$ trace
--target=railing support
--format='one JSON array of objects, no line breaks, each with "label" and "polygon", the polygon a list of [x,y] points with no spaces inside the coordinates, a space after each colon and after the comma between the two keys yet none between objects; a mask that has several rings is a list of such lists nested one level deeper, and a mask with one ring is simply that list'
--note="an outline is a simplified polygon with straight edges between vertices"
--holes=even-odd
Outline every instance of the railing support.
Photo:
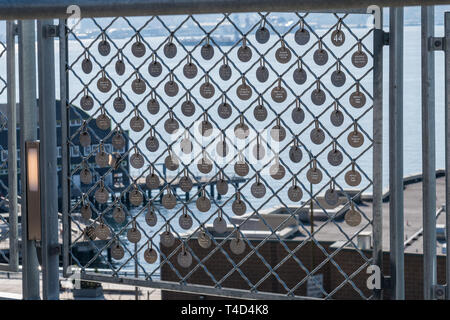
[{"label": "railing support", "polygon": [[445,164],[446,186],[446,242],[447,247],[446,260],[446,279],[447,283],[446,290],[446,296],[447,300],[450,300],[450,87],[449,89],[450,83],[450,12],[445,12],[445,45],[444,43],[445,50],[445,84],[446,82],[445,90],[445,154],[446,160]]}]

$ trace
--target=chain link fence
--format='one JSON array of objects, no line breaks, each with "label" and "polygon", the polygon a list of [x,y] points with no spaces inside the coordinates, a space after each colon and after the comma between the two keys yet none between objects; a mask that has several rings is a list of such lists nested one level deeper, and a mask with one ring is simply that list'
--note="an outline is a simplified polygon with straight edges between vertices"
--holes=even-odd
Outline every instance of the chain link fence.
[{"label": "chain link fence", "polygon": [[[59,153],[68,188],[62,190],[67,196],[64,261],[66,271],[70,275],[72,265],[79,268],[83,279],[126,283],[177,291],[239,297],[301,297],[333,299],[345,287],[359,298],[370,299],[373,293],[365,287],[366,268],[373,263],[372,248],[382,240],[373,236],[373,202],[372,193],[374,174],[373,132],[381,127],[381,122],[374,118],[374,78],[381,79],[374,69],[374,29],[365,24],[370,15],[341,13],[255,13],[246,14],[225,14],[81,19],[77,25],[67,20],[62,56],[67,57],[62,87],[67,89],[61,117],[67,154]],[[342,254],[350,249],[355,255],[351,269],[344,265]],[[110,268],[112,274],[107,276],[88,271],[94,268]],[[324,268],[332,269],[336,280],[324,279]],[[136,277],[128,279],[117,274],[126,270],[133,270]],[[267,245],[277,252],[277,259],[270,259]]]}]

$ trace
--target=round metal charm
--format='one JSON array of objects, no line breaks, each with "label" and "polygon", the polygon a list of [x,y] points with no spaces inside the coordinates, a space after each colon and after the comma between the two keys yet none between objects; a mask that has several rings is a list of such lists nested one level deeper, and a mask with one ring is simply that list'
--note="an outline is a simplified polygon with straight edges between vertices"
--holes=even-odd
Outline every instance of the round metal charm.
[{"label": "round metal charm", "polygon": [[86,131],[81,131],[79,139],[81,146],[86,147],[90,145],[91,143],[91,139],[90,134]]},{"label": "round metal charm", "polygon": [[146,52],[146,48],[144,44],[140,41],[135,41],[137,42],[134,42],[131,48],[132,53],[135,57],[140,58],[144,56]]},{"label": "round metal charm", "polygon": [[139,132],[143,130],[145,125],[144,120],[138,115],[137,115],[132,118],[131,117],[130,123],[130,127],[133,131],[138,132]]},{"label": "round metal charm", "polygon": [[246,176],[249,172],[249,165],[244,161],[237,161],[234,165],[234,170],[236,174],[242,177]]},{"label": "round metal charm", "polygon": [[99,78],[97,82],[97,87],[101,92],[106,93],[110,91],[112,87],[112,84],[110,80],[105,76],[104,76],[100,78]]},{"label": "round metal charm", "polygon": [[225,220],[221,217],[217,217],[213,222],[213,227],[216,232],[220,234],[222,234],[226,232],[227,230],[227,224]]},{"label": "round metal charm", "polygon": [[154,136],[151,136],[146,139],[145,143],[147,150],[149,150],[151,152],[155,152],[157,151],[159,147],[159,143],[158,139]]},{"label": "round metal charm", "polygon": [[364,143],[364,138],[363,134],[357,131],[354,131],[350,132],[347,138],[347,140],[350,146],[356,148],[357,148],[361,147]]},{"label": "round metal charm", "polygon": [[338,192],[334,189],[329,188],[325,193],[324,198],[327,204],[333,207],[334,207],[338,204],[339,200],[339,196]]},{"label": "round metal charm", "polygon": [[216,150],[217,154],[221,157],[226,157],[229,151],[229,150],[228,146],[225,140],[220,140],[217,144],[216,146]]},{"label": "round metal charm", "polygon": [[148,67],[148,71],[151,76],[156,77],[160,76],[162,72],[162,67],[161,63],[157,61],[154,61],[150,63]]},{"label": "round metal charm", "polygon": [[168,170],[173,171],[177,170],[179,166],[179,161],[177,157],[172,155],[170,155],[165,158],[165,165]]},{"label": "round metal charm", "polygon": [[123,223],[125,220],[125,213],[122,207],[120,206],[118,206],[114,208],[112,215],[115,222],[119,224]]},{"label": "round metal charm", "polygon": [[118,132],[114,134],[112,138],[112,144],[114,148],[118,150],[122,150],[124,148],[125,144],[125,140],[123,136]]},{"label": "round metal charm", "polygon": [[207,174],[212,171],[213,165],[212,161],[205,157],[203,157],[198,161],[197,166],[198,170],[202,173],[205,174]]},{"label": "round metal charm", "polygon": [[224,102],[220,104],[217,111],[219,116],[223,119],[228,119],[232,114],[232,109],[230,105],[226,102]]},{"label": "round metal charm", "polygon": [[108,239],[110,235],[110,231],[108,227],[104,223],[100,223],[95,229],[95,236],[101,240],[106,240]]},{"label": "round metal charm", "polygon": [[173,118],[170,118],[166,120],[164,124],[164,127],[167,133],[172,134],[176,133],[178,130],[179,129],[179,125],[178,121]]},{"label": "round metal charm", "polygon": [[270,134],[272,138],[272,139],[278,142],[283,141],[286,137],[286,130],[280,125],[276,125],[270,130]]},{"label": "round metal charm", "polygon": [[265,154],[265,148],[259,143],[258,145],[258,143],[254,145],[253,149],[253,153],[254,157],[258,160],[262,160],[264,158]]},{"label": "round metal charm", "polygon": [[294,38],[297,44],[302,45],[304,45],[308,43],[310,39],[310,35],[309,31],[303,28],[301,28],[297,30],[294,36]]},{"label": "round metal charm", "polygon": [[198,128],[199,131],[202,136],[207,137],[211,135],[213,131],[213,129],[212,124],[208,121],[203,120],[200,124]]},{"label": "round metal charm", "polygon": [[302,160],[303,154],[299,146],[298,146],[295,145],[290,148],[289,155],[290,160],[295,163],[299,163]]},{"label": "round metal charm", "polygon": [[216,184],[217,192],[221,195],[226,195],[228,192],[228,184],[224,179],[220,179]]},{"label": "round metal charm", "polygon": [[254,116],[257,121],[265,121],[267,117],[268,113],[266,108],[262,105],[257,105],[254,110],[253,112]]},{"label": "round metal charm", "polygon": [[82,69],[84,73],[89,74],[91,71],[92,73],[93,66],[91,60],[88,58],[84,58],[82,62]]},{"label": "round metal charm", "polygon": [[234,131],[235,136],[239,139],[245,139],[249,136],[250,132],[248,125],[247,125],[244,123],[240,123],[235,126]]},{"label": "round metal charm", "polygon": [[96,240],[95,228],[91,226],[87,226],[83,231],[84,239]]},{"label": "round metal charm", "polygon": [[338,46],[342,46],[345,42],[345,33],[341,30],[334,30],[331,35],[331,40],[334,45],[340,47]]},{"label": "round metal charm", "polygon": [[94,106],[94,102],[93,98],[88,95],[84,95],[80,100],[80,104],[82,109],[86,111],[90,111],[93,107]]},{"label": "round metal charm", "polygon": [[252,56],[252,51],[250,47],[246,45],[242,45],[238,50],[237,55],[239,60],[243,62],[247,62],[251,60]]},{"label": "round metal charm", "polygon": [[141,239],[141,232],[136,228],[132,228],[127,231],[127,238],[129,242],[134,243],[138,243]]},{"label": "round metal charm", "polygon": [[358,68],[362,68],[366,66],[368,63],[368,57],[366,53],[362,51],[357,51],[352,55],[351,60],[354,66]]},{"label": "round metal charm", "polygon": [[271,96],[274,102],[281,103],[285,101],[287,97],[287,93],[286,89],[280,86],[277,86],[273,88],[271,92]]},{"label": "round metal charm", "polygon": [[239,199],[236,199],[232,204],[232,210],[235,215],[240,216],[244,215],[247,209],[245,202]]},{"label": "round metal charm", "polygon": [[336,87],[341,87],[345,84],[346,80],[346,76],[344,72],[340,70],[335,70],[331,75],[331,80],[332,84]]},{"label": "round metal charm", "polygon": [[80,210],[81,215],[84,220],[90,220],[92,216],[92,212],[89,204],[86,204],[82,206]]},{"label": "round metal charm", "polygon": [[191,79],[195,78],[197,76],[198,70],[197,66],[193,63],[191,62],[189,62],[185,64],[183,68],[183,73],[186,78]]},{"label": "round metal charm", "polygon": [[299,186],[295,185],[292,185],[288,190],[288,198],[293,202],[298,202],[302,199],[303,195],[303,191],[302,190]]},{"label": "round metal charm", "polygon": [[158,257],[158,255],[155,249],[151,248],[144,250],[144,259],[148,264],[152,264],[156,262]]},{"label": "round metal charm", "polygon": [[251,194],[256,198],[262,198],[265,196],[266,192],[266,188],[264,184],[258,181],[258,182],[253,183],[251,187]]},{"label": "round metal charm", "polygon": [[183,102],[181,106],[181,110],[184,116],[189,117],[193,116],[195,113],[196,109],[194,104],[191,100],[187,100]]},{"label": "round metal charm", "polygon": [[313,58],[315,63],[320,66],[321,66],[325,65],[328,61],[328,54],[326,50],[322,49],[317,49],[314,53],[314,54]]},{"label": "round metal charm", "polygon": [[278,163],[276,163],[270,167],[269,171],[272,178],[276,180],[280,180],[284,178],[286,170],[285,171],[285,167]]},{"label": "round metal charm", "polygon": [[193,184],[192,180],[187,176],[184,176],[180,178],[179,183],[180,189],[184,192],[189,192],[192,190]]},{"label": "round metal charm", "polygon": [[304,120],[305,118],[305,114],[302,108],[297,107],[292,111],[291,115],[293,122],[297,124],[301,124]]},{"label": "round metal charm", "polygon": [[263,82],[262,83],[267,81],[269,76],[269,72],[268,68],[264,66],[261,66],[257,68],[256,73],[256,77],[259,82]]},{"label": "round metal charm", "polygon": [[209,199],[206,196],[202,195],[197,199],[196,204],[197,207],[200,212],[207,212],[209,211],[211,207],[211,203]]},{"label": "round metal charm", "polygon": [[96,118],[96,126],[101,130],[106,130],[110,129],[111,125],[111,120],[105,113],[101,114]]},{"label": "round metal charm", "polygon": [[223,64],[219,69],[219,75],[222,80],[227,81],[231,78],[232,72],[232,71],[231,67],[227,64]]},{"label": "round metal charm", "polygon": [[126,106],[126,100],[121,97],[116,97],[113,102],[113,106],[115,111],[119,113],[123,112],[125,110]]},{"label": "round metal charm", "polygon": [[134,206],[140,206],[143,202],[143,194],[136,188],[135,188],[130,192],[129,197],[130,203]]},{"label": "round metal charm", "polygon": [[108,154],[104,151],[100,151],[96,154],[95,159],[95,161],[98,166],[102,168],[107,167],[109,163],[109,158]]},{"label": "round metal charm", "polygon": [[238,86],[236,92],[237,96],[242,100],[247,100],[251,98],[252,94],[252,90],[250,86],[246,84],[242,84]]},{"label": "round metal charm", "polygon": [[115,64],[115,70],[117,74],[117,75],[122,76],[125,72],[126,67],[125,63],[121,60],[117,60]]},{"label": "round metal charm", "polygon": [[355,210],[351,209],[352,210],[347,211],[344,218],[347,225],[349,225],[350,227],[354,227],[359,226],[362,220],[361,214]]},{"label": "round metal charm", "polygon": [[255,38],[258,43],[263,44],[267,43],[270,37],[270,33],[268,29],[263,26],[257,30],[255,34]]},{"label": "round metal charm", "polygon": [[160,109],[160,107],[159,102],[155,99],[157,98],[150,98],[147,104],[147,109],[150,114],[154,115],[158,113]]},{"label": "round metal charm", "polygon": [[302,68],[303,69],[297,68],[296,68],[293,73],[293,80],[294,80],[296,84],[301,85],[305,83],[307,79],[307,75],[306,71]]},{"label": "round metal charm", "polygon": [[334,110],[330,115],[330,120],[332,124],[336,127],[338,127],[342,125],[344,121],[344,114],[339,110]]},{"label": "round metal charm", "polygon": [[181,228],[185,230],[189,230],[192,226],[193,225],[193,221],[192,217],[187,214],[184,214],[180,216],[179,220],[179,224]]},{"label": "round metal charm", "polygon": [[198,238],[198,242],[201,247],[205,249],[209,248],[211,245],[211,240],[207,234],[203,231],[199,233]]},{"label": "round metal charm", "polygon": [[145,160],[143,156],[139,153],[134,153],[130,158],[130,163],[133,168],[138,169],[142,168],[144,166],[145,162]]},{"label": "round metal charm", "polygon": [[238,255],[242,254],[245,250],[246,246],[245,247],[245,243],[243,240],[234,238],[234,239],[231,240],[230,245],[230,249],[234,254]]},{"label": "round metal charm", "polygon": [[310,168],[307,173],[307,177],[308,181],[312,184],[317,184],[321,182],[322,180],[322,173],[319,169],[315,168]]},{"label": "round metal charm", "polygon": [[177,261],[180,266],[184,268],[187,268],[191,266],[192,262],[192,256],[189,252],[185,251],[183,253],[183,251],[179,253],[177,257]]},{"label": "round metal charm", "polygon": [[310,138],[313,143],[319,145],[323,143],[325,139],[325,135],[324,131],[320,128],[316,128],[312,130],[310,134]]},{"label": "round metal charm", "polygon": [[116,260],[121,260],[124,256],[124,251],[123,247],[118,244],[116,244],[111,247],[111,257]]},{"label": "round metal charm", "polygon": [[151,189],[155,189],[159,188],[160,184],[160,180],[158,176],[154,173],[150,173],[152,174],[147,175],[146,180],[146,184],[147,188],[151,190]]},{"label": "round metal charm", "polygon": [[163,52],[164,50],[164,55],[168,58],[174,58],[176,56],[177,52],[177,48],[173,42],[168,42],[164,47]]},{"label": "round metal charm", "polygon": [[170,231],[164,231],[160,236],[160,240],[162,245],[166,247],[170,247],[174,245],[175,241],[175,239],[173,235]]},{"label": "round metal charm", "polygon": [[168,193],[163,196],[162,201],[163,206],[167,209],[173,209],[176,205],[176,198],[172,193]]},{"label": "round metal charm", "polygon": [[146,90],[146,82],[139,78],[134,80],[133,81],[131,87],[133,92],[136,94],[140,95],[144,93]]},{"label": "round metal charm", "polygon": [[80,181],[84,184],[90,184],[92,181],[92,174],[88,168],[85,168],[81,170],[80,175]]},{"label": "round metal charm", "polygon": [[167,96],[172,97],[176,96],[177,95],[179,91],[179,87],[177,83],[175,81],[171,80],[172,81],[169,81],[165,84],[164,89]]},{"label": "round metal charm", "polygon": [[193,143],[188,139],[190,138],[183,138],[180,142],[180,148],[182,152],[186,154],[190,154],[192,152],[193,148]]},{"label": "round metal charm", "polygon": [[149,208],[145,216],[145,220],[146,222],[150,227],[154,227],[157,223],[157,216],[153,209]]},{"label": "round metal charm", "polygon": [[354,91],[350,96],[349,101],[352,106],[356,108],[362,108],[366,103],[366,97],[364,93],[360,91]]},{"label": "round metal charm", "polygon": [[328,153],[327,158],[328,162],[333,166],[338,166],[342,164],[343,160],[343,156],[342,152],[336,149],[333,149]]},{"label": "round metal charm", "polygon": [[208,43],[204,45],[203,45],[201,49],[201,54],[202,58],[206,60],[210,60],[213,58],[214,54],[214,47]]},{"label": "round metal charm", "polygon": [[359,172],[353,169],[352,169],[345,174],[345,180],[348,185],[354,187],[358,186],[361,182],[361,176]]},{"label": "round metal charm", "polygon": [[325,103],[326,99],[326,95],[324,91],[320,89],[316,89],[312,91],[311,95],[311,99],[314,104],[318,106],[322,105]]},{"label": "round metal charm", "polygon": [[291,52],[287,47],[283,46],[279,48],[278,48],[275,53],[275,57],[278,62],[284,64],[288,63],[291,59],[292,54],[291,53]]},{"label": "round metal charm", "polygon": [[213,85],[209,82],[204,82],[200,87],[200,94],[203,98],[208,99],[212,98],[213,97],[215,93],[215,89]]}]

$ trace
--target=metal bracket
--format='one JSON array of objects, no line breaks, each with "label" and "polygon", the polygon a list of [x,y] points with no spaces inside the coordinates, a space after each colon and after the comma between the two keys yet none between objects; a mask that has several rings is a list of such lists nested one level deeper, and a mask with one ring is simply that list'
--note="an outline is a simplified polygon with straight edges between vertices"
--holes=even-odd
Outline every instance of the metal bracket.
[{"label": "metal bracket", "polygon": [[46,25],[44,29],[45,33],[45,37],[49,38],[53,37],[58,37],[59,35],[59,25]]},{"label": "metal bracket", "polygon": [[383,31],[383,45],[385,46],[389,46],[390,44],[390,33],[388,32]]},{"label": "metal bracket", "polygon": [[433,287],[434,293],[434,295],[437,300],[445,300],[446,298],[446,289],[447,285],[436,285]]},{"label": "metal bracket", "polygon": [[430,41],[429,47],[431,51],[444,51],[445,43],[445,38],[435,37],[430,37],[429,41]]},{"label": "metal bracket", "polygon": [[12,29],[13,35],[14,36],[18,36],[20,33],[20,28],[18,23],[14,23],[13,26],[13,31]]},{"label": "metal bracket", "polygon": [[382,276],[382,289],[391,289],[392,287],[392,285],[391,276]]}]

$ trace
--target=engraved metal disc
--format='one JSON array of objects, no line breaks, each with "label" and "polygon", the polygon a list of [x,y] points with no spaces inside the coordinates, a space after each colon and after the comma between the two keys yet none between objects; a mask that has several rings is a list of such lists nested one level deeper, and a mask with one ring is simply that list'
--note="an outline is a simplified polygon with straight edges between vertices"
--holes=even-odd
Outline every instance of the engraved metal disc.
[{"label": "engraved metal disc", "polygon": [[310,168],[307,173],[307,177],[308,181],[312,184],[317,184],[321,182],[322,180],[322,172],[318,169]]},{"label": "engraved metal disc", "polygon": [[84,184],[90,184],[92,181],[92,174],[88,168],[85,168],[81,170],[80,175],[80,181]]},{"label": "engraved metal disc", "polygon": [[214,229],[217,233],[222,234],[226,232],[227,230],[227,224],[224,218],[222,217],[217,217],[213,222],[213,227]]},{"label": "engraved metal disc", "polygon": [[260,182],[256,182],[252,184],[251,189],[251,194],[256,198],[262,198],[265,196],[266,192],[266,188],[264,184]]},{"label": "engraved metal disc", "polygon": [[92,62],[90,59],[86,58],[82,60],[82,69],[84,73],[88,74],[92,71],[93,67]]},{"label": "engraved metal disc", "polygon": [[187,214],[184,214],[179,217],[179,224],[181,228],[185,230],[189,230],[192,226],[193,224],[193,220],[191,216]]},{"label": "engraved metal disc", "polygon": [[317,49],[314,53],[314,54],[313,58],[315,63],[320,66],[321,66],[325,65],[328,61],[328,54],[326,50],[322,49]]},{"label": "engraved metal disc", "polygon": [[127,238],[129,242],[134,243],[138,243],[141,239],[141,232],[136,228],[132,228],[128,230],[127,234]]},{"label": "engraved metal disc", "polygon": [[299,146],[292,146],[290,149],[289,153],[289,157],[291,161],[295,163],[299,163],[302,160],[303,154]]},{"label": "engraved metal disc", "polygon": [[241,200],[236,199],[232,204],[232,210],[235,215],[240,216],[244,215],[247,209],[245,202]]},{"label": "engraved metal disc", "polygon": [[207,158],[203,157],[198,161],[197,166],[198,169],[201,173],[206,174],[210,173],[213,167],[213,165],[212,161]]},{"label": "engraved metal disc", "polygon": [[138,115],[131,118],[130,123],[130,127],[133,131],[138,132],[142,131],[144,128],[145,124],[143,119]]},{"label": "engraved metal disc", "polygon": [[330,165],[334,166],[338,166],[342,164],[343,160],[343,156],[342,152],[336,149],[337,150],[331,150],[328,154],[327,158]]},{"label": "engraved metal disc", "polygon": [[292,119],[294,123],[299,124],[300,124],[304,121],[305,117],[305,114],[302,108],[296,108],[298,107],[294,108],[291,114]]},{"label": "engraved metal disc", "polygon": [[302,68],[303,69],[297,68],[296,68],[293,73],[293,80],[299,85],[301,85],[305,83],[307,79],[307,75],[306,71]]},{"label": "engraved metal disc", "polygon": [[271,128],[270,133],[272,139],[278,142],[283,141],[286,137],[286,131],[283,126],[277,125]]},{"label": "engraved metal disc", "polygon": [[366,103],[366,97],[364,93],[360,91],[354,91],[350,96],[349,101],[352,106],[356,108],[362,108]]},{"label": "engraved metal disc", "polygon": [[139,153],[134,153],[130,158],[130,163],[133,168],[138,169],[142,168],[144,166],[145,162],[145,160],[143,156]]},{"label": "engraved metal disc", "polygon": [[115,70],[118,75],[121,76],[125,73],[126,66],[124,62],[121,60],[117,60],[115,64]]},{"label": "engraved metal disc", "polygon": [[112,84],[110,80],[106,77],[102,77],[98,79],[97,83],[97,87],[101,92],[106,93],[110,91],[112,87]]},{"label": "engraved metal disc", "polygon": [[230,105],[228,103],[224,102],[220,104],[217,111],[219,116],[223,119],[228,119],[232,114],[232,109]]},{"label": "engraved metal disc", "polygon": [[154,98],[150,98],[147,104],[147,109],[150,114],[154,115],[158,113],[160,109],[160,107],[159,102]]},{"label": "engraved metal disc", "polygon": [[308,43],[310,39],[310,34],[308,30],[304,29],[298,29],[295,34],[294,38],[297,44],[302,45],[304,45]]},{"label": "engraved metal disc", "polygon": [[142,192],[141,192],[136,188],[130,192],[129,197],[130,203],[134,206],[140,206],[143,202],[143,196]]},{"label": "engraved metal disc", "polygon": [[325,193],[324,198],[327,204],[334,207],[335,206],[338,204],[339,200],[339,195],[337,190],[333,189],[328,189]]},{"label": "engraved metal disc", "polygon": [[146,180],[146,185],[148,189],[155,189],[159,188],[160,184],[160,181],[159,177],[154,173],[150,173],[152,174],[147,175]]},{"label": "engraved metal disc", "polygon": [[90,145],[91,143],[91,139],[90,134],[86,131],[81,131],[79,139],[81,146],[86,147]]},{"label": "engraved metal disc", "polygon": [[313,143],[318,145],[323,143],[325,139],[325,135],[324,131],[320,128],[316,128],[312,130],[310,134],[310,138]]},{"label": "engraved metal disc", "polygon": [[146,48],[144,44],[142,42],[138,41],[134,42],[131,48],[132,53],[135,57],[140,58],[144,56],[146,52]]},{"label": "engraved metal disc", "polygon": [[331,40],[334,45],[340,47],[338,46],[342,46],[345,42],[345,33],[341,30],[334,30],[331,35]]},{"label": "engraved metal disc", "polygon": [[177,200],[176,202],[176,197],[172,194],[165,194],[162,199],[162,203],[165,208],[168,209],[172,209],[176,206]]},{"label": "engraved metal disc", "polygon": [[237,55],[239,60],[243,62],[247,62],[251,60],[252,56],[252,51],[250,47],[248,46],[241,46],[238,50]]},{"label": "engraved metal disc", "polygon": [[123,247],[118,244],[117,245],[113,245],[111,248],[111,257],[116,260],[121,260],[124,256],[124,251]]},{"label": "engraved metal disc", "polygon": [[156,262],[158,258],[158,255],[155,249],[151,248],[149,248],[144,251],[144,259],[148,264],[152,264]]},{"label": "engraved metal disc", "polygon": [[84,220],[87,220],[91,219],[92,215],[92,211],[89,204],[85,204],[87,205],[83,205],[80,210],[81,215]]},{"label": "engraved metal disc", "polygon": [[349,210],[345,215],[344,219],[345,219],[346,224],[350,226],[351,227],[355,227],[359,225],[361,223],[362,219],[361,214],[355,210]]},{"label": "engraved metal disc", "polygon": [[174,245],[175,241],[175,239],[173,235],[170,231],[166,231],[162,233],[160,237],[161,244],[166,247],[170,247]]},{"label": "engraved metal disc", "polygon": [[209,99],[213,97],[215,93],[215,89],[213,85],[207,81],[200,86],[200,94],[203,98],[208,99]]},{"label": "engraved metal disc", "polygon": [[207,234],[203,232],[200,232],[197,240],[198,240],[199,245],[203,248],[206,249],[210,247],[212,242],[211,241],[211,240]]},{"label": "engraved metal disc", "polygon": [[229,151],[229,149],[227,143],[223,140],[222,140],[218,142],[216,146],[216,150],[217,154],[221,157],[226,157]]},{"label": "engraved metal disc", "polygon": [[366,66],[368,62],[368,57],[366,53],[362,51],[360,52],[358,51],[353,54],[351,59],[354,66],[358,68],[362,68]]},{"label": "engraved metal disc", "polygon": [[214,47],[211,45],[207,43],[208,44],[203,45],[200,50],[202,58],[206,60],[210,60],[213,58],[214,54]]},{"label": "engraved metal disc", "polygon": [[154,61],[150,63],[148,67],[148,71],[151,76],[156,77],[160,76],[162,72],[162,67],[161,63],[157,61]]},{"label": "engraved metal disc", "polygon": [[193,184],[192,180],[187,176],[184,176],[180,178],[179,183],[180,189],[185,192],[189,192],[192,190]]},{"label": "engraved metal disc", "polygon": [[164,88],[166,95],[170,97],[173,97],[177,95],[179,91],[179,87],[177,83],[174,81],[169,81],[165,84]]},{"label": "engraved metal disc", "polygon": [[270,37],[270,33],[268,29],[264,27],[260,27],[256,32],[255,34],[255,38],[258,43],[263,44],[267,43]]},{"label": "engraved metal disc", "polygon": [[287,93],[286,89],[282,87],[277,86],[273,88],[271,92],[271,96],[274,102],[281,103],[285,101],[287,97]]},{"label": "engraved metal disc", "polygon": [[177,48],[175,44],[171,42],[168,42],[164,47],[163,52],[164,50],[164,55],[168,58],[174,58],[176,56],[177,52]]},{"label": "engraved metal disc", "polygon": [[193,143],[187,138],[183,138],[180,142],[180,148],[182,152],[186,154],[190,154],[192,152],[193,148]]},{"label": "engraved metal disc", "polygon": [[244,161],[237,161],[234,165],[234,170],[236,174],[242,177],[246,176],[249,172],[249,165]]},{"label": "engraved metal disc", "polygon": [[336,87],[341,87],[345,84],[346,80],[346,76],[344,72],[342,71],[335,70],[331,75],[331,80],[332,84]]},{"label": "engraved metal disc", "polygon": [[119,207],[115,207],[112,214],[114,221],[119,224],[123,223],[125,220],[125,213],[122,207],[118,206]]},{"label": "engraved metal disc", "polygon": [[217,192],[221,195],[226,195],[228,192],[228,184],[224,179],[220,179],[216,184]]},{"label": "engraved metal disc", "polygon": [[109,227],[102,223],[95,228],[95,233],[96,237],[100,239],[101,240],[106,240],[108,239],[110,235],[110,232]]},{"label": "engraved metal disc", "polygon": [[256,73],[256,77],[259,82],[265,82],[268,80],[269,76],[269,72],[268,68],[264,66],[261,66],[257,68]]},{"label": "engraved metal disc", "polygon": [[146,85],[145,81],[144,81],[140,79],[137,79],[133,80],[131,87],[134,93],[139,94],[139,95],[144,93],[146,89]]},{"label": "engraved metal disc", "polygon": [[241,239],[232,239],[230,243],[230,249],[234,254],[238,255],[242,254],[245,250],[246,246],[245,247],[245,242]]},{"label": "engraved metal disc", "polygon": [[151,136],[146,139],[145,144],[148,151],[153,152],[157,151],[159,147],[159,143],[158,139],[154,136]]},{"label": "engraved metal disc", "polygon": [[292,55],[290,50],[286,47],[281,47],[277,49],[275,53],[275,57],[278,62],[284,64],[288,63],[291,59]]},{"label": "engraved metal disc", "polygon": [[177,132],[179,128],[179,124],[178,121],[173,118],[170,118],[166,120],[164,124],[164,127],[167,133],[172,134]]},{"label": "engraved metal disc", "polygon": [[156,213],[152,210],[149,209],[146,214],[145,216],[145,220],[147,224],[151,227],[155,226],[157,223],[157,217]]},{"label": "engraved metal disc", "polygon": [[183,68],[183,73],[186,78],[191,79],[195,78],[197,76],[198,70],[197,66],[193,63],[191,62],[189,62],[185,64]]},{"label": "engraved metal disc", "polygon": [[125,144],[125,140],[123,136],[119,133],[117,133],[113,135],[112,140],[112,144],[114,148],[118,150],[122,150],[124,148]]},{"label": "engraved metal disc", "polygon": [[354,170],[349,170],[345,175],[345,180],[348,185],[353,187],[358,186],[361,182],[361,175],[358,171]]},{"label": "engraved metal disc", "polygon": [[312,91],[311,95],[311,99],[314,104],[318,106],[322,105],[325,103],[326,99],[326,95],[324,91],[325,90],[318,89],[320,90],[316,89]]},{"label": "engraved metal disc", "polygon": [[193,116],[194,115],[196,110],[195,106],[193,102],[189,100],[187,100],[183,102],[181,106],[181,110],[184,116],[189,117]]},{"label": "engraved metal disc", "polygon": [[121,97],[116,97],[113,102],[113,106],[115,111],[119,113],[123,112],[125,110],[126,106],[126,100]]},{"label": "engraved metal disc", "polygon": [[213,131],[213,129],[212,125],[209,121],[205,121],[203,120],[200,124],[198,128],[199,132],[202,136],[207,137],[211,135]]},{"label": "engraved metal disc", "polygon": [[177,157],[168,155],[165,159],[165,162],[164,162],[167,169],[171,171],[175,171],[178,169],[179,165],[179,161]]},{"label": "engraved metal disc", "polygon": [[237,96],[242,100],[247,100],[251,98],[252,94],[252,90],[250,86],[246,84],[242,84],[238,86],[236,92]]},{"label": "engraved metal disc", "polygon": [[84,230],[84,238],[87,239],[94,240],[96,239],[95,228],[91,226],[87,226]]},{"label": "engraved metal disc", "polygon": [[253,113],[256,120],[259,121],[265,121],[267,117],[268,113],[266,108],[262,105],[257,105],[254,109]]},{"label": "engraved metal disc", "polygon": [[223,64],[219,69],[219,75],[222,80],[226,81],[230,79],[232,74],[232,70],[230,66],[226,64]]},{"label": "engraved metal disc", "polygon": [[107,153],[103,151],[99,151],[96,155],[95,157],[95,161],[98,166],[102,168],[107,167],[109,163],[109,157]]},{"label": "engraved metal disc", "polygon": [[104,130],[106,130],[110,129],[111,125],[111,119],[105,114],[100,114],[96,119],[96,125],[99,129]]},{"label": "engraved metal disc", "polygon": [[361,147],[364,143],[364,137],[362,133],[357,131],[353,131],[351,132],[350,132],[347,138],[349,145],[355,148],[357,148]]},{"label": "engraved metal disc", "polygon": [[258,160],[262,160],[264,158],[265,154],[265,148],[260,144],[255,144],[253,148],[253,153],[254,157]]},{"label": "engraved metal disc", "polygon": [[240,123],[235,126],[234,131],[235,136],[240,139],[245,139],[249,136],[250,132],[248,125],[247,125],[244,123]]},{"label": "engraved metal disc", "polygon": [[187,268],[191,266],[192,262],[192,256],[189,252],[185,251],[186,252],[180,252],[177,257],[177,261],[180,266],[184,268]]},{"label": "engraved metal disc", "polygon": [[92,109],[94,105],[94,101],[93,98],[88,95],[84,95],[80,100],[80,104],[82,109],[86,111],[88,111]]},{"label": "engraved metal disc", "polygon": [[271,177],[276,180],[280,180],[284,178],[286,170],[285,169],[281,164],[275,163],[277,164],[272,165],[269,170]]},{"label": "engraved metal disc", "polygon": [[202,212],[207,212],[209,211],[211,207],[211,203],[209,199],[205,196],[201,196],[197,199],[196,204],[196,205],[199,211]]},{"label": "engraved metal disc", "polygon": [[299,186],[295,185],[296,186],[291,186],[288,190],[288,198],[293,202],[298,202],[302,199],[303,195],[303,191],[302,190]]},{"label": "engraved metal disc", "polygon": [[343,124],[344,120],[344,114],[339,110],[334,110],[330,115],[330,120],[333,125],[337,127],[341,126]]}]

